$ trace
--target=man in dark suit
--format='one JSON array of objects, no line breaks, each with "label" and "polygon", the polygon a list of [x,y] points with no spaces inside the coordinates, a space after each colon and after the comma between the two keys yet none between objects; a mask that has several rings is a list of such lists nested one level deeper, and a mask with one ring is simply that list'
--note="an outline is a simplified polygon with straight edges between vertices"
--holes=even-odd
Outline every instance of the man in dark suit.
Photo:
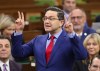
[{"label": "man in dark suit", "polygon": [[15,62],[11,60],[9,60],[9,59],[11,55],[11,43],[9,38],[4,36],[1,36],[0,34],[0,71],[21,71],[21,66],[18,66],[20,65]]},{"label": "man in dark suit", "polygon": [[16,25],[16,31],[12,36],[12,44],[13,48],[12,49],[12,53],[15,58],[22,57],[26,57],[30,55],[34,55],[36,62],[36,70],[39,71],[72,71],[72,66],[75,59],[81,60],[86,58],[87,56],[87,52],[85,48],[83,46],[79,39],[75,34],[73,30],[73,26],[70,22],[70,25],[69,23],[65,25],[66,32],[63,28],[62,30],[62,27],[64,23],[64,14],[62,10],[56,7],[49,7],[45,10],[45,14],[43,18],[44,24],[44,28],[47,33],[48,34],[37,36],[37,37],[33,39],[29,42],[23,45],[21,44],[22,42],[22,29],[24,26],[24,18],[23,13],[19,13],[18,11],[19,17],[16,22],[17,22]]},{"label": "man in dark suit", "polygon": [[77,8],[73,10],[70,14],[69,18],[70,22],[72,22],[74,29],[74,30],[76,34],[81,40],[83,42],[86,36],[92,33],[96,33],[96,31],[92,29],[89,27],[88,27],[86,14],[85,11],[79,8]]},{"label": "man in dark suit", "polygon": [[89,66],[88,67],[89,71],[100,71],[100,55],[97,55],[97,56],[93,58]]},{"label": "man in dark suit", "polygon": [[[87,36],[88,35],[92,33],[96,33],[96,31],[89,27],[88,26],[86,18],[87,18],[86,15],[85,11],[79,8],[77,8],[73,10],[70,14],[69,18],[70,22],[72,22],[74,29],[74,30],[76,34],[81,40],[82,44],[84,40]],[[87,65],[83,65],[82,60],[76,60],[73,66],[73,71],[80,71],[89,70],[87,68],[89,67]]]}]

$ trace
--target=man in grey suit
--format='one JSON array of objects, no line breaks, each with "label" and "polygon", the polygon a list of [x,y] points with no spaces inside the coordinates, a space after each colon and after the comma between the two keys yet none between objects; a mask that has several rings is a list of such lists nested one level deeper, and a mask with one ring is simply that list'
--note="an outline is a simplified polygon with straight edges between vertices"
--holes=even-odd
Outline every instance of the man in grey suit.
[{"label": "man in grey suit", "polygon": [[9,38],[4,36],[0,35],[0,71],[22,71],[21,68],[22,67],[15,62],[9,59],[9,58],[11,55],[11,43]]}]

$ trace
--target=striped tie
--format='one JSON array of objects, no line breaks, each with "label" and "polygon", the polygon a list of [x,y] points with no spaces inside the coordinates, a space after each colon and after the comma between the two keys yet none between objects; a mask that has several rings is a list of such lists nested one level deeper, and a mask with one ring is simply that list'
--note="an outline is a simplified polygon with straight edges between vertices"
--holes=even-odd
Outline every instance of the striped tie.
[{"label": "striped tie", "polygon": [[6,68],[7,64],[3,64],[3,71],[7,71],[7,69]]}]

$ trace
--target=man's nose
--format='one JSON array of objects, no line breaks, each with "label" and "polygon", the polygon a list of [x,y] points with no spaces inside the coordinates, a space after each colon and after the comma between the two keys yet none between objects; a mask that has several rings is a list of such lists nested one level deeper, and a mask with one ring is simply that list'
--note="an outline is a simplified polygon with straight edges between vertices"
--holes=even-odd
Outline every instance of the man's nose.
[{"label": "man's nose", "polygon": [[94,48],[94,45],[92,44],[90,44],[90,48]]},{"label": "man's nose", "polygon": [[76,18],[73,20],[76,22],[78,22],[78,19]]},{"label": "man's nose", "polygon": [[4,51],[7,49],[3,46],[2,49]]}]

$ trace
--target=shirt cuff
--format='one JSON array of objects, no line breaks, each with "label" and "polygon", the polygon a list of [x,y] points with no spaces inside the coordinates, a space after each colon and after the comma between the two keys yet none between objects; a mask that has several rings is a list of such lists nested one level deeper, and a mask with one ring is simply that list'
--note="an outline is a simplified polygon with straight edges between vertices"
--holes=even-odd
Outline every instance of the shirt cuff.
[{"label": "shirt cuff", "polygon": [[22,35],[22,32],[14,32],[14,36],[21,35]]},{"label": "shirt cuff", "polygon": [[67,35],[71,38],[74,38],[75,34],[75,32],[73,32]]}]

